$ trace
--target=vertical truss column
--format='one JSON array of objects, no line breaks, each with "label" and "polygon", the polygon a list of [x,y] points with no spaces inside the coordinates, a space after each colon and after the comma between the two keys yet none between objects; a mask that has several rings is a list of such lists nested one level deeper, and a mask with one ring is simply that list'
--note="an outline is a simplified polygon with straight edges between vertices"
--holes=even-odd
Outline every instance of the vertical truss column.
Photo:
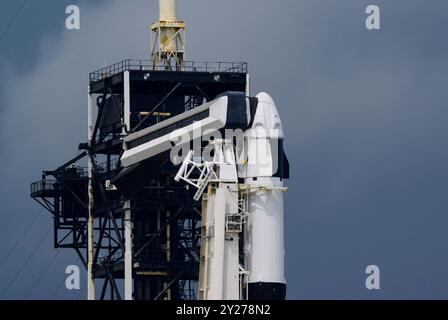
[{"label": "vertical truss column", "polygon": [[177,19],[176,14],[176,0],[159,0],[160,13],[158,22],[154,23],[151,27],[153,37],[152,48],[152,59],[154,63],[154,68],[160,70],[182,70],[184,65],[185,45],[185,23]]},{"label": "vertical truss column", "polygon": [[[132,255],[132,246],[133,230],[132,219],[131,200],[125,200],[123,210],[124,208],[124,222],[125,242],[124,265],[124,282],[125,300],[133,300],[133,281],[132,276],[133,272],[132,270],[133,266]],[[131,129],[130,116],[131,112],[130,97],[131,93],[130,86],[130,72],[125,70],[124,75],[124,111],[123,113],[124,121],[123,135],[125,135],[127,131]],[[123,151],[126,147],[126,145],[123,141]]]},{"label": "vertical truss column", "polygon": [[[171,225],[168,225],[166,229],[166,248],[167,250],[166,255],[166,259],[168,265],[171,261]],[[167,291],[167,300],[171,300],[171,289],[168,283],[166,283]],[[170,218],[170,211],[168,210],[166,210],[166,220],[169,224]]]},{"label": "vertical truss column", "polygon": [[124,280],[125,300],[132,300],[133,289],[132,284],[133,284],[132,277],[132,221],[131,202],[130,200],[126,200],[123,207],[125,216],[124,218],[125,238],[125,252],[124,261],[125,269]]},{"label": "vertical truss column", "polygon": [[[93,272],[94,254],[94,221],[92,212],[94,203],[93,190],[93,165],[91,157],[89,157],[88,164],[88,212],[87,235],[87,249],[88,253],[87,270],[87,300],[95,300],[95,285]],[[93,99],[89,85],[88,92],[88,137],[89,147],[92,147],[93,137]]]},{"label": "vertical truss column", "polygon": [[[123,135],[127,135],[127,132],[131,131],[131,119],[130,121],[131,115],[131,102],[130,95],[131,97],[130,78],[130,71],[125,71],[124,74],[124,80],[123,78],[124,86],[124,95],[123,93],[124,101],[124,105],[123,120],[125,128],[123,130]],[[127,145],[123,144],[123,148],[127,147],[125,146]]]}]

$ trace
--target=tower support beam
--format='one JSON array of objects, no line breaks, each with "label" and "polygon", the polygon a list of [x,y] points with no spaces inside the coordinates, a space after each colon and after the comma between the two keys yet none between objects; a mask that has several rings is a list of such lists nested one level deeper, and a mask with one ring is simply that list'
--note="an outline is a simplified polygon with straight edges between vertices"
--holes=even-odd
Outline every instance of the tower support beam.
[{"label": "tower support beam", "polygon": [[[125,245],[124,260],[124,282],[125,300],[133,300],[133,287],[132,267],[133,262],[132,255],[133,228],[132,221],[131,200],[125,200],[123,208],[124,212]],[[130,100],[131,91],[130,84],[130,75],[129,71],[124,71],[124,118],[123,135],[125,135],[127,131],[131,129],[130,118],[131,103]],[[123,143],[123,150],[127,149],[125,143]]]},{"label": "tower support beam", "polygon": [[124,267],[125,265],[124,272],[124,291],[125,300],[133,300],[133,289],[132,285],[133,281],[132,276],[132,222],[131,201],[126,199],[124,202],[124,210],[125,218],[124,216],[125,239],[125,246]]}]

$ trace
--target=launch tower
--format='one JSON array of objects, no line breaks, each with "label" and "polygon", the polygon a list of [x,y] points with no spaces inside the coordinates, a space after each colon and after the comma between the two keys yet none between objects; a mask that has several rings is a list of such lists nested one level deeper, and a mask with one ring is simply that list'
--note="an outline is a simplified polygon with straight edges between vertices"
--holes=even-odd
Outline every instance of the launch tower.
[{"label": "launch tower", "polygon": [[[176,0],[160,0],[160,18],[151,27],[153,36],[151,60],[126,60],[90,73],[87,100],[87,140],[79,144],[79,155],[52,171],[44,171],[41,180],[31,185],[31,196],[54,216],[54,247],[74,249],[87,270],[87,299],[168,300],[219,297],[223,293],[221,272],[211,266],[217,263],[215,258],[209,264],[204,245],[216,246],[217,240],[210,242],[204,235],[204,228],[214,231],[214,225],[205,225],[203,211],[228,193],[226,183],[209,187],[201,202],[195,189],[184,183],[180,183],[179,166],[174,165],[169,157],[158,155],[131,162],[127,154],[137,153],[153,141],[163,141],[163,136],[183,127],[204,121],[212,115],[211,106],[226,100],[229,111],[235,104],[243,114],[242,120],[228,113],[225,122],[243,123],[253,136],[248,136],[249,148],[262,141],[269,152],[272,138],[255,131],[269,122],[282,134],[274,138],[283,141],[281,125],[275,106],[269,96],[263,94],[249,100],[249,81],[248,68],[246,62],[193,62],[185,60],[185,23],[176,19]],[[246,174],[245,178],[235,177],[235,183],[247,181],[248,185],[256,185],[253,200],[244,202],[248,210],[257,212],[252,225],[261,231],[247,234],[253,254],[246,260],[256,270],[251,285],[255,298],[284,298],[286,289],[283,272],[283,179],[288,177],[287,162],[281,145],[277,155],[282,170],[265,173],[256,168]],[[232,257],[237,262],[244,254],[243,235],[230,250],[237,250]],[[264,234],[275,224],[274,242],[267,247],[263,244]],[[210,290],[199,285],[206,283],[204,270],[209,270],[213,275],[210,283],[221,283]],[[230,231],[240,233],[240,222],[225,219],[226,227],[238,225]],[[265,250],[275,255],[276,263],[264,263]],[[276,214],[267,216],[262,203],[270,203]],[[245,275],[237,266],[235,276]],[[239,197],[233,197],[238,211]],[[274,189],[267,191],[266,182]],[[239,297],[250,298],[246,293]],[[266,192],[276,196],[266,196]]]}]

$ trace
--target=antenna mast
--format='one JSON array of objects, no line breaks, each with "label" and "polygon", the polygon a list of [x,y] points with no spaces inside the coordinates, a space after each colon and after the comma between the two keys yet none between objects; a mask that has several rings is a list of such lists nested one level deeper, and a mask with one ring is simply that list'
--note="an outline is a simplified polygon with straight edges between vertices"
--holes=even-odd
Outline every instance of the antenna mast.
[{"label": "antenna mast", "polygon": [[152,57],[153,65],[155,70],[182,70],[184,65],[185,45],[185,25],[184,21],[177,20],[176,13],[176,0],[159,0],[159,21],[152,24],[151,28],[152,34]]}]

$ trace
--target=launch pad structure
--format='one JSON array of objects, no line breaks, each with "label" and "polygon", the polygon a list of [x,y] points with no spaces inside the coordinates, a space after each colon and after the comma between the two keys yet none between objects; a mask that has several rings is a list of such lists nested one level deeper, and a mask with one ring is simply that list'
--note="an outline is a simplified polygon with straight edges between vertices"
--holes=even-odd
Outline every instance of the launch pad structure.
[{"label": "launch pad structure", "polygon": [[[90,83],[88,96],[89,116],[89,142],[80,144],[81,154],[53,171],[44,171],[42,180],[31,185],[31,196],[52,213],[54,220],[54,248],[70,248],[75,250],[86,268],[91,268],[93,279],[104,279],[99,299],[123,299],[117,285],[117,279],[124,279],[126,247],[132,241],[126,241],[126,226],[133,228],[132,251],[132,274],[134,289],[133,299],[140,300],[165,299],[197,299],[197,283],[199,275],[199,261],[201,226],[201,203],[193,200],[194,192],[183,185],[176,184],[173,179],[178,170],[168,160],[151,162],[143,180],[129,198],[124,198],[110,183],[120,171],[120,156],[123,151],[122,135],[128,132],[134,132],[196,107],[226,91],[248,91],[247,63],[212,63],[183,62],[183,70],[163,70],[151,61],[135,60],[126,60],[90,74]],[[88,159],[89,167],[84,168],[77,165],[83,158]],[[94,237],[93,248],[88,248],[88,236]],[[97,106],[97,116],[93,122],[93,104]],[[88,231],[89,217],[92,223],[92,230]]]},{"label": "launch pad structure", "polygon": [[[79,144],[79,155],[52,171],[44,171],[41,180],[31,184],[31,196],[54,216],[54,247],[74,249],[87,270],[87,296],[89,300],[102,299],[148,300],[239,299],[285,299],[286,283],[284,276],[283,205],[283,179],[289,179],[289,164],[283,149],[284,134],[279,114],[272,98],[266,92],[250,98],[248,66],[246,62],[185,62],[185,23],[176,18],[176,0],[159,0],[159,21],[150,26],[153,36],[151,60],[126,60],[90,73],[87,100],[87,140]],[[175,164],[170,154],[176,143],[172,139],[183,131],[188,133],[188,156]],[[220,133],[230,130],[241,132],[240,139],[202,138],[210,131]],[[214,155],[208,160],[203,155],[203,148],[211,147]],[[199,153],[192,147],[199,140]]]}]

